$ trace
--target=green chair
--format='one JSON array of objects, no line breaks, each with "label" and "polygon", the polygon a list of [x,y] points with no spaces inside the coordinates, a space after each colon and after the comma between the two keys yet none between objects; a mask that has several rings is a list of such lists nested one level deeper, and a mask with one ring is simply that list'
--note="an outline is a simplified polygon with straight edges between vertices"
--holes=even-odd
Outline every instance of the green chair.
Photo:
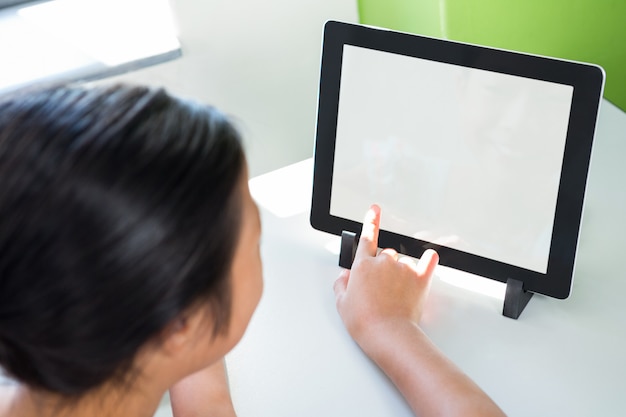
[{"label": "green chair", "polygon": [[605,69],[607,75],[604,97],[626,111],[626,1],[622,0],[358,0],[360,23],[429,36],[530,53],[598,64]]}]

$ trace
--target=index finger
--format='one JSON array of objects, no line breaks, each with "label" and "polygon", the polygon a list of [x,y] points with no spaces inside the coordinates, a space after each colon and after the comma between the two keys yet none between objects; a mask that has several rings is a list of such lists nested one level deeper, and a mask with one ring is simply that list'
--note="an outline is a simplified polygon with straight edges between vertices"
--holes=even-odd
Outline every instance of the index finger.
[{"label": "index finger", "polygon": [[364,219],[362,230],[356,252],[355,257],[376,256],[377,249],[381,214],[381,208],[377,205],[372,205],[367,212]]}]

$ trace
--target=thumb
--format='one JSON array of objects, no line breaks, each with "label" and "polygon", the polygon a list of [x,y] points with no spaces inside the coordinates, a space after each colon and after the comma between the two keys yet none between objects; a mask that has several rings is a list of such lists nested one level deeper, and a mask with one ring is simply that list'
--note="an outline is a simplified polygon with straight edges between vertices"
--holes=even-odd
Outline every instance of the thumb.
[{"label": "thumb", "polygon": [[336,298],[337,303],[342,298],[346,291],[350,273],[350,270],[346,269],[341,271],[339,276],[334,283],[333,288]]}]

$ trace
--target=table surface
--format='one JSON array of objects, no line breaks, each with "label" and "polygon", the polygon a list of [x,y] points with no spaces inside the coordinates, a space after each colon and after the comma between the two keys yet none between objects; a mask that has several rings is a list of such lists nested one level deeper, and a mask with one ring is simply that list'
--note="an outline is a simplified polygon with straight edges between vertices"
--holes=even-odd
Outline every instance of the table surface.
[{"label": "table surface", "polygon": [[[626,114],[608,102],[603,100],[594,147],[572,293],[566,301],[535,295],[517,321],[501,316],[505,284],[439,266],[422,321],[423,329],[441,349],[488,393],[511,416],[619,416],[626,407],[626,358],[626,314],[622,301],[626,292],[626,276],[621,263],[622,249],[626,247],[626,187],[621,183],[626,176]],[[409,407],[387,378],[359,349],[346,332],[336,311],[332,286],[339,272],[338,257],[339,238],[312,229],[308,221],[313,164],[310,159],[250,180],[251,190],[261,209],[263,224],[262,254],[264,261],[265,291],[258,309],[243,340],[227,357],[234,403],[240,417],[255,416],[412,416]]]}]

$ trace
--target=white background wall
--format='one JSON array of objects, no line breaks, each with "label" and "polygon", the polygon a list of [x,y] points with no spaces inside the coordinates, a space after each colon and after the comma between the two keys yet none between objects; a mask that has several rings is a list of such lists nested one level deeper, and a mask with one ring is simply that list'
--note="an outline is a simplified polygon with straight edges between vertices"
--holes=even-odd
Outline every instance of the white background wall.
[{"label": "white background wall", "polygon": [[357,22],[357,6],[354,0],[171,0],[179,31],[184,56],[180,59],[120,76],[113,79],[166,86],[173,93],[215,105],[235,118],[246,140],[251,177],[312,156],[314,139],[322,32],[324,22],[330,19]]}]

